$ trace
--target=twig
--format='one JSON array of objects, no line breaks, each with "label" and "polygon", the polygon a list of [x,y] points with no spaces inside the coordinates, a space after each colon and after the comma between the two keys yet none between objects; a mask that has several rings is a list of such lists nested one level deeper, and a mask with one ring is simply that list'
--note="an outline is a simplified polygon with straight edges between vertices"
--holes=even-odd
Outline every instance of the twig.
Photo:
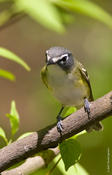
[{"label": "twig", "polygon": [[50,169],[46,175],[51,175],[51,174],[54,170],[60,161],[61,159],[61,155],[60,157],[53,167]]},{"label": "twig", "polygon": [[9,20],[4,24],[0,26],[0,31],[5,30],[3,29],[8,29],[6,28],[16,23],[24,17],[25,17],[25,14],[21,12],[22,13],[18,13],[16,14],[11,16]]},{"label": "twig", "polygon": [[[0,172],[4,171],[5,170],[18,162],[19,162],[39,152],[47,149],[50,148],[56,147],[60,141],[60,135],[57,130],[56,125],[55,123],[54,125],[50,126],[32,134],[20,140],[18,140],[0,150]],[[78,133],[92,125],[94,122],[102,120],[112,114],[112,105],[111,101],[112,95],[112,91],[109,93],[93,102],[91,102],[91,112],[90,119],[88,119],[88,116],[86,112],[85,114],[84,108],[82,108],[68,117],[63,120],[63,129],[61,139],[62,140],[66,139]]]}]

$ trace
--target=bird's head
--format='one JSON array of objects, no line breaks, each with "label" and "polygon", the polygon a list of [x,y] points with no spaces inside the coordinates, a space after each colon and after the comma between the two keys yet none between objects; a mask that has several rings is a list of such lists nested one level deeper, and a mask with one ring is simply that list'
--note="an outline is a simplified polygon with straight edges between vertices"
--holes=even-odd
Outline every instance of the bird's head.
[{"label": "bird's head", "polygon": [[46,64],[47,66],[52,65],[57,65],[61,68],[66,71],[69,71],[73,68],[74,64],[74,59],[72,54],[69,50],[62,47],[51,47],[50,49],[46,51]]}]

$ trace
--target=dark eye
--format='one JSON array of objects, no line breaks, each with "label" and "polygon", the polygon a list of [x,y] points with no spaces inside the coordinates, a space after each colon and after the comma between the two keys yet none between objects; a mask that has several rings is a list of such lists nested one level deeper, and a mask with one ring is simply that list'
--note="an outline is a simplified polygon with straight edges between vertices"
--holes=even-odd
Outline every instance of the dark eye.
[{"label": "dark eye", "polygon": [[68,56],[63,56],[61,60],[60,61],[61,64],[67,63],[66,62],[68,58]]},{"label": "dark eye", "polygon": [[64,56],[61,60],[61,61],[66,62],[67,58],[67,56]]}]

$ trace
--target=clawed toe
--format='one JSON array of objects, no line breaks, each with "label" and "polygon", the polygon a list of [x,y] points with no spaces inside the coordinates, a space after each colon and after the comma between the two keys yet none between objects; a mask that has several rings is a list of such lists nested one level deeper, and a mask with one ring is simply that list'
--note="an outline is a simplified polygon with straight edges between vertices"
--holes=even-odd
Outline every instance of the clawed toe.
[{"label": "clawed toe", "polygon": [[59,116],[57,116],[57,129],[59,133],[61,133],[63,129],[62,122],[62,118]]},{"label": "clawed toe", "polygon": [[84,100],[84,109],[86,113],[87,111],[88,117],[89,119],[90,111],[90,103],[86,97]]}]

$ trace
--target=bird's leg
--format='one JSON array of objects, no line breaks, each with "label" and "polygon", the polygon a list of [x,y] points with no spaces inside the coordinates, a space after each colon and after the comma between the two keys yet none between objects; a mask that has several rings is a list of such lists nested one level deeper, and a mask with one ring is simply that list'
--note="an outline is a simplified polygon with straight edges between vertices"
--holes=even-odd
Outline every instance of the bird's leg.
[{"label": "bird's leg", "polygon": [[63,128],[62,123],[62,121],[61,114],[64,108],[64,106],[62,106],[57,116],[57,129],[59,133],[61,133]]},{"label": "bird's leg", "polygon": [[87,98],[84,98],[84,108],[85,112],[87,112],[88,116],[88,120],[90,117],[90,103]]}]

